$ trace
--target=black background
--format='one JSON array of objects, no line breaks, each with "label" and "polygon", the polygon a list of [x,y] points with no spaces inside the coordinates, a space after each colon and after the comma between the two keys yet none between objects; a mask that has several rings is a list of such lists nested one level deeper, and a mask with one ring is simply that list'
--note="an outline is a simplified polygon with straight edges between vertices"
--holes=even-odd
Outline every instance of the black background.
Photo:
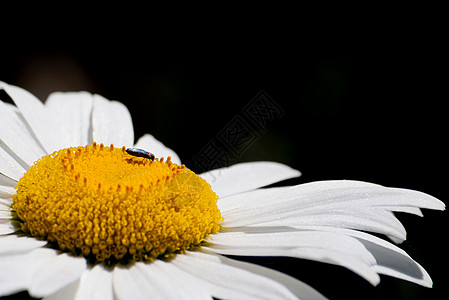
[{"label": "black background", "polygon": [[[265,131],[255,131],[258,137],[246,150],[233,157],[233,162],[264,160],[283,162],[301,171],[303,176],[287,183],[293,184],[330,179],[356,179],[391,186],[420,190],[447,202],[447,116],[447,49],[444,45],[443,23],[437,13],[437,8],[402,10],[386,13],[382,10],[374,12],[367,8],[360,9],[349,18],[329,11],[324,16],[319,12],[311,18],[305,10],[276,12],[267,7],[262,11],[252,9],[237,15],[226,13],[219,16],[212,12],[200,16],[184,15],[182,21],[168,12],[166,18],[151,20],[159,12],[151,10],[136,17],[128,12],[93,23],[100,15],[83,12],[67,21],[62,11],[56,19],[37,20],[21,28],[27,18],[22,16],[5,28],[1,41],[1,57],[0,80],[25,88],[44,100],[51,91],[87,90],[124,103],[132,115],[136,139],[145,133],[150,133],[179,154],[183,163],[195,170],[194,158],[263,89],[285,112],[283,116],[267,123]],[[401,246],[428,271],[434,281],[434,289],[429,289],[383,275],[379,286],[373,287],[358,276],[342,268],[314,262],[284,258],[256,258],[247,260],[286,272],[311,285],[331,299],[436,299],[447,283],[446,260],[447,212],[424,211],[424,218],[403,214],[399,216],[408,230],[408,239]]]}]

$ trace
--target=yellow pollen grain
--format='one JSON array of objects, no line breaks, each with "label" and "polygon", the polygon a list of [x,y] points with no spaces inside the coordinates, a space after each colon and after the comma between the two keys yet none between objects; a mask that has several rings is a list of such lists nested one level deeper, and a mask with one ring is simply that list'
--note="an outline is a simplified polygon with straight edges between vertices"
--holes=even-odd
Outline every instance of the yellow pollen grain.
[{"label": "yellow pollen grain", "polygon": [[151,261],[158,257],[181,252],[201,243],[209,234],[216,233],[219,229],[222,218],[216,203],[218,197],[211,189],[208,183],[190,170],[171,162],[169,157],[152,160],[132,156],[126,153],[124,148],[94,144],[83,147],[74,147],[57,151],[38,160],[26,173],[17,186],[17,192],[13,197],[13,208],[17,215],[22,230],[35,238],[46,240],[59,249],[77,255],[82,255],[95,262],[116,263],[126,261]]}]

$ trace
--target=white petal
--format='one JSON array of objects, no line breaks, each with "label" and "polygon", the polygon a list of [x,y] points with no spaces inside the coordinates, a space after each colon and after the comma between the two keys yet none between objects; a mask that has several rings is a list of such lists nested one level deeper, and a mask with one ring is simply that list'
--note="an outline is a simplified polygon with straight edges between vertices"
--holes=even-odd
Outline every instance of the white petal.
[{"label": "white petal", "polygon": [[212,189],[219,197],[223,197],[251,190],[284,180],[300,176],[300,172],[280,163],[272,162],[250,162],[248,163],[241,163],[226,168],[222,168],[206,172],[199,175],[203,178],[211,185]]},{"label": "white petal", "polygon": [[132,267],[137,269],[138,273],[136,272],[138,274],[140,273],[143,278],[147,281],[147,284],[156,286],[158,291],[156,298],[160,297],[160,299],[181,299],[187,295],[183,295],[183,291],[175,285],[173,281],[168,277],[164,276],[163,270],[163,264],[159,265],[160,261],[155,261],[151,266],[147,264],[141,263],[137,263]]},{"label": "white petal", "polygon": [[49,260],[44,268],[39,268],[33,277],[28,288],[30,295],[37,298],[49,296],[64,287],[80,278],[81,275],[86,268],[86,262],[84,258],[70,256],[66,254],[57,254]]},{"label": "white petal", "polygon": [[239,212],[242,209],[249,208],[260,205],[265,197],[273,193],[281,193],[284,189],[288,189],[290,187],[277,187],[275,188],[263,188],[241,193],[233,195],[218,199],[217,205],[221,212],[224,219],[226,220],[229,215],[231,219],[234,214]]},{"label": "white petal", "polygon": [[201,285],[196,278],[192,276],[192,275],[181,270],[171,263],[170,261],[166,262],[159,260],[152,263],[152,267],[157,274],[164,280],[165,280],[165,284],[160,284],[159,287],[166,289],[173,289],[173,287],[176,287],[176,293],[181,293],[182,297],[177,298],[192,299],[210,299],[210,295]]},{"label": "white petal", "polygon": [[40,241],[33,238],[25,237],[20,237],[13,235],[7,236],[0,236],[0,255],[9,254],[13,254],[30,251],[34,249],[42,247],[48,243],[45,241]]},{"label": "white petal", "polygon": [[[0,198],[0,210],[11,210],[12,204],[12,198],[10,197],[5,197],[7,198],[1,197]],[[1,191],[0,189],[0,193],[1,195]]]},{"label": "white petal", "polygon": [[157,157],[162,157],[166,158],[169,156],[171,157],[171,161],[181,166],[181,162],[177,154],[171,149],[166,147],[166,146],[149,134],[145,134],[140,138],[139,139],[135,145],[136,148],[140,148],[152,153]]},{"label": "white petal", "polygon": [[27,168],[33,164],[35,160],[47,154],[43,148],[39,141],[37,141],[27,122],[24,120],[22,115],[15,110],[0,101],[0,129],[0,147],[16,160],[18,163]]},{"label": "white petal", "polygon": [[94,100],[92,116],[93,141],[107,145],[113,144],[118,147],[126,146],[127,147],[131,147],[134,142],[134,134],[132,122],[130,114],[127,108],[122,103],[115,101],[110,101],[98,95],[94,95]]},{"label": "white petal", "polygon": [[428,287],[432,287],[432,281],[430,277],[423,267],[413,260],[405,251],[390,243],[382,239],[366,233],[354,230],[347,229],[312,226],[309,230],[320,230],[344,234],[354,237],[361,241],[364,246],[372,253],[376,260],[376,264],[372,266],[372,269],[380,274],[384,274],[422,285]]},{"label": "white petal", "polygon": [[[145,263],[139,262],[134,264],[128,268],[120,268],[117,272],[117,276],[114,276],[114,286],[120,299],[129,299],[148,298],[150,294],[152,299],[208,299],[208,294],[199,286],[193,284],[188,275],[178,269],[171,264],[157,260],[151,263]],[[132,294],[126,291],[131,288],[135,290]],[[184,279],[191,283],[191,285],[187,285]],[[128,285],[128,282],[131,286],[124,287],[123,285]],[[138,286],[134,288],[134,284]],[[118,286],[115,285],[117,281]]]},{"label": "white petal", "polygon": [[[0,185],[0,199],[8,199],[9,203],[12,203],[11,199],[16,192],[15,188],[11,186],[8,186]],[[17,184],[17,182],[14,183]]]},{"label": "white petal", "polygon": [[60,137],[53,134],[53,129],[55,125],[54,121],[50,115],[46,112],[44,104],[32,94],[25,90],[15,86],[5,84],[0,82],[0,88],[3,88],[8,94],[17,106],[27,123],[47,153],[51,153],[54,151],[59,149],[59,144],[58,139]]},{"label": "white petal", "polygon": [[273,211],[271,215],[267,216],[260,212],[247,213],[243,215],[239,215],[239,220],[223,222],[223,225],[231,224],[234,226],[256,225],[267,226],[288,226],[301,229],[304,226],[308,226],[319,225],[324,226],[355,229],[379,233],[395,239],[402,240],[406,240],[406,232],[404,227],[392,213],[381,210],[369,208],[355,208],[351,210],[333,210],[328,212],[324,212],[317,210],[316,213],[311,212],[306,214],[296,210],[292,210],[287,212],[283,211]]},{"label": "white petal", "polygon": [[212,296],[219,298],[244,299],[297,299],[295,295],[286,287],[280,283],[267,277],[254,273],[250,270],[237,267],[232,263],[229,262],[230,260],[220,256],[196,252],[189,252],[185,254],[176,256],[171,262],[181,269],[197,277],[202,283],[204,288],[208,290]]},{"label": "white petal", "polygon": [[[230,213],[224,212],[224,226],[243,226],[254,225],[289,226],[297,228],[314,225],[323,225],[356,229],[375,232],[387,235],[396,242],[401,242],[407,237],[404,227],[390,211],[407,211],[420,214],[419,207],[435,209],[444,209],[444,204],[436,198],[420,192],[402,189],[381,187],[377,185],[353,181],[324,181],[298,185],[293,187],[276,189],[272,192],[260,190],[251,191],[240,196],[231,196],[231,202],[235,202],[234,197],[238,200],[242,198],[242,203],[237,210]],[[224,203],[227,198],[218,200]],[[246,197],[249,201],[243,201]]]},{"label": "white petal", "polygon": [[[288,226],[298,228],[305,226],[318,225],[351,228],[380,233],[399,240],[404,240],[406,236],[405,229],[393,214],[378,207],[348,206],[329,208],[323,205],[318,201],[315,207],[311,205],[302,203],[300,198],[288,197],[283,196],[288,192],[289,188],[277,188],[275,189],[261,189],[252,191],[229,197],[233,203],[240,200],[240,204],[238,208],[230,211],[227,209],[223,212],[224,222],[221,224],[226,227],[247,226]],[[219,206],[221,202],[227,202],[227,198],[218,201]]]},{"label": "white petal", "polygon": [[0,174],[0,197],[5,197],[2,190],[5,188],[8,189],[8,188],[12,188],[15,186],[16,186],[18,181],[14,180],[9,177],[6,176],[2,174]]},{"label": "white petal", "polygon": [[346,230],[346,232],[359,239],[369,251],[373,254],[376,259],[376,265],[372,267],[376,272],[405,280],[428,287],[432,287],[432,281],[430,277],[423,267],[411,258],[405,251],[390,243],[377,237],[362,232]]},{"label": "white petal", "polygon": [[13,233],[17,231],[15,227],[13,226],[12,222],[8,221],[5,223],[4,224],[1,220],[0,222],[0,236],[9,234]]},{"label": "white petal", "polygon": [[6,272],[0,272],[0,295],[7,295],[19,292],[20,291],[28,289],[36,274],[47,267],[55,257],[57,255],[55,251],[51,249],[39,248],[30,252],[12,255],[0,256],[0,270],[9,270]]},{"label": "white petal", "polygon": [[0,209],[6,210],[11,209],[11,204],[12,204],[10,199],[6,199],[0,198]]},{"label": "white petal", "polygon": [[112,271],[106,270],[103,266],[99,265],[95,265],[94,267],[89,269],[85,270],[81,277],[78,289],[76,295],[76,299],[82,300],[93,299],[113,299],[112,280]]},{"label": "white petal", "polygon": [[158,292],[157,286],[147,282],[137,269],[131,266],[127,268],[123,267],[115,267],[113,274],[113,282],[114,294],[121,300],[129,299],[132,300],[147,299],[151,296],[152,299],[162,299],[160,294]]},{"label": "white petal", "polygon": [[26,169],[18,163],[16,159],[9,155],[4,149],[0,147],[0,173],[12,179],[17,181],[23,176],[26,171]]},{"label": "white petal", "polygon": [[3,209],[0,205],[0,220],[10,220],[12,219],[12,215],[10,210],[8,209]]},{"label": "white petal", "polygon": [[58,134],[60,143],[60,149],[75,146],[84,146],[92,143],[92,118],[93,96],[92,94],[85,92],[73,92],[67,93],[58,92],[50,94],[45,104],[48,113],[54,117],[56,125],[54,129]]},{"label": "white petal", "polygon": [[416,215],[422,217],[424,216],[420,208],[415,207],[403,206],[376,206],[376,207],[387,211],[398,212],[402,212]]},{"label": "white petal", "polygon": [[282,231],[275,233],[268,233],[258,232],[254,234],[236,232],[222,233],[211,236],[209,240],[212,244],[207,249],[221,254],[253,256],[284,256],[295,257],[318,261],[342,266],[347,268],[360,275],[374,285],[378,283],[380,279],[376,273],[370,267],[375,264],[375,259],[358,240],[351,237],[340,234],[336,234],[316,231]]},{"label": "white petal", "polygon": [[444,210],[445,206],[443,202],[427,194],[418,191],[396,188],[389,188],[378,185],[357,181],[339,180],[334,181],[321,181],[298,185],[287,190],[282,194],[276,196],[287,201],[295,198],[305,209],[307,206],[314,207],[320,205],[325,206],[330,209],[335,207],[364,205],[365,206],[404,206],[417,207],[431,209]]},{"label": "white petal", "polygon": [[267,268],[254,264],[239,261],[230,259],[224,257],[223,260],[228,264],[234,266],[238,268],[247,270],[253,273],[262,275],[262,276],[270,278],[280,283],[288,288],[292,292],[300,299],[313,300],[323,300],[328,299],[311,287],[304,283],[290,276],[275,270]]},{"label": "white petal", "polygon": [[70,284],[58,290],[58,291],[51,295],[44,298],[46,300],[62,300],[60,299],[66,300],[70,300],[75,299],[77,290],[78,290],[79,286],[80,280],[77,280]]},{"label": "white petal", "polygon": [[[30,280],[32,275],[29,273],[34,273],[36,268],[35,263],[30,261],[31,255],[27,254],[27,255],[4,256],[0,256],[0,270],[8,270],[8,272],[0,271],[0,295],[4,296],[16,293],[27,289]],[[33,254],[33,259],[35,256]]]},{"label": "white petal", "polygon": [[363,257],[367,263],[375,263],[374,259],[370,256],[366,257],[366,250],[360,242],[353,238],[344,235],[317,231],[299,231],[292,229],[290,231],[282,230],[275,232],[276,228],[265,227],[270,231],[265,233],[262,230],[254,231],[255,228],[250,227],[248,228],[239,228],[243,231],[226,231],[211,235],[208,241],[213,244],[212,248],[223,247],[246,247],[251,246],[255,247],[286,248],[322,248],[331,251],[338,251],[347,253],[356,256]]},{"label": "white petal", "polygon": [[399,248],[385,247],[378,243],[371,242],[365,239],[366,240],[361,240],[367,249],[373,254],[376,259],[377,263],[373,268],[376,272],[405,280],[428,287],[432,287],[432,281],[430,277],[423,267],[409,257],[406,253],[402,253],[402,251],[398,251]]}]

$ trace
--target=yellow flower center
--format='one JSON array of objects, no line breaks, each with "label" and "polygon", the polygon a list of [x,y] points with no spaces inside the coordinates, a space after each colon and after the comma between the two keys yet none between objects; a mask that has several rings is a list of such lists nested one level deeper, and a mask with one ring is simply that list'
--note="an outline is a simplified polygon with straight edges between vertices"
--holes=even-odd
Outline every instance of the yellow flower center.
[{"label": "yellow flower center", "polygon": [[125,152],[125,148],[99,146],[95,144],[82,147],[74,147],[57,151],[40,159],[30,168],[19,182],[13,200],[13,208],[20,222],[21,230],[36,238],[45,240],[58,249],[85,256],[89,261],[111,264],[142,260],[151,261],[158,257],[171,255],[182,252],[201,243],[207,235],[218,232],[222,218],[216,203],[218,197],[211,189],[208,183],[190,170],[171,162],[170,157],[153,160],[131,156]]}]

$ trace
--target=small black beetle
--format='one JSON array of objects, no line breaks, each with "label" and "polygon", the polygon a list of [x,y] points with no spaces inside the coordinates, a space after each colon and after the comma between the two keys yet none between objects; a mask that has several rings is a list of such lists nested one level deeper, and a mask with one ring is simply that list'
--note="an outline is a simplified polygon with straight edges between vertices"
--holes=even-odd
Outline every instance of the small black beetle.
[{"label": "small black beetle", "polygon": [[142,149],[136,148],[126,148],[125,152],[126,151],[129,154],[133,156],[146,158],[152,160],[156,159],[155,158],[154,154],[151,153]]}]

